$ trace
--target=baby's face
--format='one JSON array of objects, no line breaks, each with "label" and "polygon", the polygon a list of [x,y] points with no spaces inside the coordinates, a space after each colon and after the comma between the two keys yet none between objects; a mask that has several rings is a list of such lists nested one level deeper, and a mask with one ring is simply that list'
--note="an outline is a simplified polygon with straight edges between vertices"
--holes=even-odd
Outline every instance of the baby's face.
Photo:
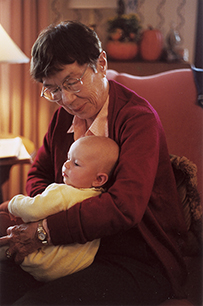
[{"label": "baby's face", "polygon": [[68,158],[66,162],[64,164],[62,168],[62,173],[63,179],[65,184],[70,185],[77,188],[89,188],[93,186],[92,184],[95,179],[96,179],[97,173],[97,162],[91,157],[92,153],[88,147],[80,144],[74,143],[71,147],[68,153]]}]

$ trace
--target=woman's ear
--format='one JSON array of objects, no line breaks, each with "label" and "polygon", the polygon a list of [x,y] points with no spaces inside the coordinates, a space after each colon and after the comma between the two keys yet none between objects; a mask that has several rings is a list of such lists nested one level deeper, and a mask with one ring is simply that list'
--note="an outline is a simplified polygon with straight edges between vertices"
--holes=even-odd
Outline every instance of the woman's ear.
[{"label": "woman's ear", "polygon": [[106,52],[104,51],[102,51],[99,56],[97,64],[98,66],[98,70],[99,68],[102,73],[106,74],[107,67],[107,63]]},{"label": "woman's ear", "polygon": [[108,180],[108,175],[105,173],[98,173],[95,180],[92,182],[92,187],[100,187],[104,185]]}]

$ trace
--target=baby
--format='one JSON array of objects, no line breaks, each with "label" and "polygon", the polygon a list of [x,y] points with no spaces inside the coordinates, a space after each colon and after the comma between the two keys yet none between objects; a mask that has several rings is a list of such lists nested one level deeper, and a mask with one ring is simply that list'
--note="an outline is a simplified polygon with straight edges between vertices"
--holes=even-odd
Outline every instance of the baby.
[{"label": "baby", "polygon": [[[68,153],[68,158],[62,168],[62,175],[65,184],[59,184],[53,183],[46,188],[43,193],[38,195],[33,198],[27,196],[19,195],[15,196],[8,204],[8,210],[11,216],[20,217],[24,223],[38,221],[44,219],[49,215],[54,214],[60,211],[68,209],[75,204],[81,202],[87,198],[97,196],[104,191],[102,187],[107,181],[113,170],[118,159],[119,151],[118,145],[110,138],[97,136],[87,136],[77,140],[72,144]],[[83,244],[77,244],[60,246],[56,246],[43,244],[41,249],[26,256],[21,265],[22,269],[30,273],[36,279],[40,281],[49,281],[70,274],[74,273],[89,266],[93,261],[98,249],[100,243],[99,239]],[[0,213],[0,222],[3,221]]]}]

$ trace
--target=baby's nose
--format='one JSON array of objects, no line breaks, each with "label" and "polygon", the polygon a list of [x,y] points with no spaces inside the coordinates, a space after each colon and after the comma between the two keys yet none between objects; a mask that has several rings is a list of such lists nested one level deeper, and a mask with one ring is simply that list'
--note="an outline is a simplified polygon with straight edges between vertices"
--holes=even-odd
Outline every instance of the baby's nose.
[{"label": "baby's nose", "polygon": [[70,167],[70,161],[68,159],[64,164],[65,168],[69,169]]}]

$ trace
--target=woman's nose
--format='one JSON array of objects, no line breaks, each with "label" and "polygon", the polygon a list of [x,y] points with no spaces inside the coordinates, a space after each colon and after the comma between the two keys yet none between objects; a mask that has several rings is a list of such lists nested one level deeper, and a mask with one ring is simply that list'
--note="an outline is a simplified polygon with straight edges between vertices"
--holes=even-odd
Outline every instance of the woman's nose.
[{"label": "woman's nose", "polygon": [[64,105],[69,105],[74,101],[76,97],[74,93],[71,92],[66,90],[66,89],[63,88],[62,91],[62,99],[60,101],[61,104]]},{"label": "woman's nose", "polygon": [[63,88],[61,94],[61,99],[58,101],[56,103],[61,106],[67,106],[71,105],[71,104],[75,99],[76,97],[74,93],[69,92]]}]

